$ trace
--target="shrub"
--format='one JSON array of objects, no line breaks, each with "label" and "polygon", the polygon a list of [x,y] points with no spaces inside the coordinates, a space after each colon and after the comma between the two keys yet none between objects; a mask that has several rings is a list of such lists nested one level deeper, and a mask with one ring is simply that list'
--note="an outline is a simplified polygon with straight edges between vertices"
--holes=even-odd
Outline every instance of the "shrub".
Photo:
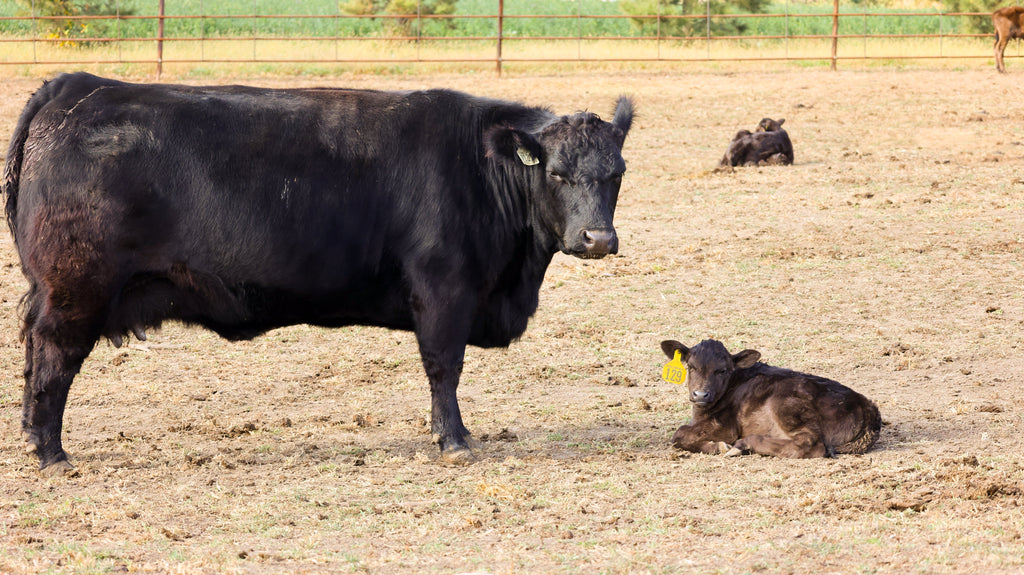
[{"label": "shrub", "polygon": [[18,0],[24,12],[43,17],[70,17],[66,19],[61,18],[39,20],[40,24],[46,31],[48,37],[68,39],[70,44],[72,38],[91,37],[108,37],[114,34],[116,27],[115,20],[82,20],[72,18],[82,16],[109,16],[131,14],[133,11],[122,8],[119,13],[115,0]]},{"label": "shrub", "polygon": [[[708,14],[709,1],[711,14],[760,13],[768,6],[767,0],[731,0],[723,2],[710,2],[710,0],[622,0],[619,5],[627,15],[633,16],[632,21],[634,28],[643,36],[681,37],[702,36],[708,27],[707,18],[664,18],[664,16],[699,16]],[[734,35],[743,33],[746,29],[745,23],[731,19],[712,19],[710,26],[713,35]],[[644,16],[658,15],[658,18],[638,18]]]},{"label": "shrub", "polygon": [[986,14],[979,16],[965,16],[961,17],[961,31],[968,33],[984,33],[989,32],[994,33],[992,26],[990,13],[994,11],[993,3],[988,0],[943,0],[944,9],[948,12],[982,12]]},{"label": "shrub", "polygon": [[450,15],[455,13],[456,0],[347,0],[339,4],[340,12],[351,15],[372,15],[409,16],[408,18],[390,18],[384,19],[384,30],[388,35],[411,36],[422,33],[421,25],[422,21],[414,17],[418,15]]}]

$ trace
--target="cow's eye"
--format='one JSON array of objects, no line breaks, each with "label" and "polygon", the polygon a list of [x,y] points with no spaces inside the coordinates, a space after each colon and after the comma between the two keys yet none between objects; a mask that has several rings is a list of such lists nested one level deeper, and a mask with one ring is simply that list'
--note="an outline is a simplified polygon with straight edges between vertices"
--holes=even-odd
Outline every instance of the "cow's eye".
[{"label": "cow's eye", "polygon": [[549,172],[548,174],[549,178],[551,181],[560,183],[564,181],[563,177],[553,172]]}]

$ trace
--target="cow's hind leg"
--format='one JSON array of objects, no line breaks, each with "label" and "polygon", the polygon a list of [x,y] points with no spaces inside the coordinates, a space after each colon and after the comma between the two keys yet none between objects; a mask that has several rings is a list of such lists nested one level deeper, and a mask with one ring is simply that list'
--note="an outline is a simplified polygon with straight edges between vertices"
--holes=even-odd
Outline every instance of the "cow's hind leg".
[{"label": "cow's hind leg", "polygon": [[1008,35],[998,34],[994,44],[994,49],[997,71],[1001,73],[1006,73],[1006,70],[1004,62],[1004,52],[1009,40]]},{"label": "cow's hind leg", "polygon": [[25,381],[23,400],[22,427],[29,445],[29,451],[36,453],[41,469],[49,473],[60,473],[72,468],[62,444],[62,420],[71,384],[98,337],[94,324],[64,310],[54,309],[40,297],[39,291],[33,288],[27,299],[28,306],[23,333],[26,348]]},{"label": "cow's hind leg", "polygon": [[811,433],[799,433],[790,438],[778,438],[765,435],[754,435],[743,437],[732,445],[736,453],[749,451],[756,454],[790,458],[813,458],[824,457],[830,454],[834,456],[834,451],[830,452],[820,438]]}]

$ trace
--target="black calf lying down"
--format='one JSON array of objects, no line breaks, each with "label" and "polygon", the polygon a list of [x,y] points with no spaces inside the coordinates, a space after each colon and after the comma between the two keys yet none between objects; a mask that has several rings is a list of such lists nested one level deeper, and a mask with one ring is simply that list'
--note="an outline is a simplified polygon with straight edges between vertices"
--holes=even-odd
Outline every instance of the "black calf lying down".
[{"label": "black calf lying down", "polygon": [[764,118],[759,123],[754,133],[741,129],[734,137],[721,161],[719,166],[790,165],[794,160],[793,148],[787,132],[781,127],[785,119],[775,121],[769,118]]},{"label": "black calf lying down", "polygon": [[713,454],[737,455],[748,452],[794,458],[831,457],[838,453],[859,454],[866,452],[877,440],[881,425],[880,414],[875,404],[860,394],[832,380],[779,368],[757,362],[761,354],[754,350],[745,350],[733,355],[718,341],[706,339],[691,349],[672,339],[661,343],[662,351],[671,359],[678,349],[687,368],[687,382],[693,407],[692,423],[679,427],[672,439],[673,446],[683,450]]}]

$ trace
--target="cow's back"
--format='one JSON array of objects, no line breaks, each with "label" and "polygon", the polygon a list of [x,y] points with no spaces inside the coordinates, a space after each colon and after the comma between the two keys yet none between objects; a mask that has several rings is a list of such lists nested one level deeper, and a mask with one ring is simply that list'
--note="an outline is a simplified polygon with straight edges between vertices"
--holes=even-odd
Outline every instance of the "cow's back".
[{"label": "cow's back", "polygon": [[[98,271],[119,307],[112,312],[105,334],[124,330],[132,324],[158,324],[161,316],[203,324],[230,338],[250,337],[270,328],[299,322],[333,326],[359,323],[407,329],[412,327],[407,268],[432,262],[441,274],[446,260],[468,269],[464,276],[492,282],[523,248],[506,245],[521,229],[509,229],[508,214],[496,209],[481,168],[480,121],[485,114],[527,113],[450,91],[393,92],[323,89],[275,90],[241,87],[202,87],[126,84],[78,74],[50,82],[61,89],[35,112],[26,138],[16,207],[11,214],[26,273],[40,277],[60,266],[59,256]],[[515,320],[512,332],[525,328],[525,318]],[[518,332],[496,337],[505,344]]]}]

